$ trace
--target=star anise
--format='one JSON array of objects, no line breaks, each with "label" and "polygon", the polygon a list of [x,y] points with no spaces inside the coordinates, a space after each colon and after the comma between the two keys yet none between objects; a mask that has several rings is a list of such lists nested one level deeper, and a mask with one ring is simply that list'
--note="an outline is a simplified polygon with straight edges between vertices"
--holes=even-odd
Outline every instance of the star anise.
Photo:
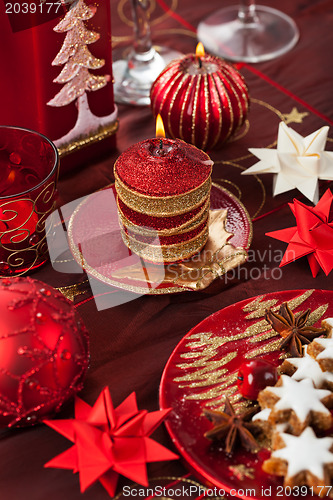
[{"label": "star anise", "polygon": [[280,349],[288,349],[293,357],[303,357],[302,345],[308,344],[315,338],[323,334],[326,334],[326,330],[322,328],[316,328],[312,326],[306,326],[311,310],[309,309],[296,317],[289,307],[287,303],[283,303],[280,308],[278,314],[269,309],[266,312],[265,318],[275,331],[279,333],[283,339],[280,344]]},{"label": "star anise", "polygon": [[227,454],[231,453],[238,441],[248,450],[252,452],[258,451],[259,446],[252,432],[257,428],[257,424],[250,421],[253,415],[258,412],[258,407],[253,407],[240,414],[236,414],[235,411],[228,398],[226,398],[224,411],[218,411],[206,409],[202,412],[209,420],[213,422],[214,426],[211,430],[208,431],[203,435],[207,438],[213,440],[220,440],[225,442],[225,450]]}]

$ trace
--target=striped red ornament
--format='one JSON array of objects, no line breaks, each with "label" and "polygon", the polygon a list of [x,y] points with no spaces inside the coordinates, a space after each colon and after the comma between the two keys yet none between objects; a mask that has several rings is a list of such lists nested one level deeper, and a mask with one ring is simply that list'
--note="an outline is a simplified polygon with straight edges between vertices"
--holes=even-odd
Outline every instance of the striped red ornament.
[{"label": "striped red ornament", "polygon": [[243,77],[235,67],[218,57],[206,54],[200,56],[193,54],[189,54],[171,62],[162,72],[155,81],[151,89],[151,104],[154,117],[161,113],[167,135],[173,138],[179,138],[201,149],[206,150],[219,146],[231,138],[243,124],[246,118],[249,107],[249,96],[247,86]]}]

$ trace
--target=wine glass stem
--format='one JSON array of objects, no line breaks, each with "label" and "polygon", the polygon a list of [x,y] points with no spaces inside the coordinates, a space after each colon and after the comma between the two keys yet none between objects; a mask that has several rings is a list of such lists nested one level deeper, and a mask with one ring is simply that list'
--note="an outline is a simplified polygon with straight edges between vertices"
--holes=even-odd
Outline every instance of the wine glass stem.
[{"label": "wine glass stem", "polygon": [[149,21],[149,15],[148,10],[149,0],[132,0],[132,11],[134,26],[134,51],[136,55],[144,54],[152,50],[152,46],[151,33]]},{"label": "wine glass stem", "polygon": [[240,0],[240,3],[238,13],[238,20],[245,24],[255,23],[257,22],[256,9],[256,4],[255,0]]}]

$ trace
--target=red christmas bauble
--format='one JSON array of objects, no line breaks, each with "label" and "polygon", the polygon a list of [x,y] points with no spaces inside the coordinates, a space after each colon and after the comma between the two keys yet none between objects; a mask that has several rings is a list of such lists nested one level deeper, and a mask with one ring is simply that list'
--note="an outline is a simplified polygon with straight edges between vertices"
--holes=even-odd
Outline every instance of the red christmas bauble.
[{"label": "red christmas bauble", "polygon": [[235,67],[218,57],[206,54],[200,57],[189,53],[182,58],[172,61],[162,72],[155,81],[151,89],[151,105],[154,116],[161,114],[167,135],[175,138],[179,138],[200,148],[206,150],[223,143],[232,137],[243,124],[247,115],[249,104],[249,97],[245,80]]},{"label": "red christmas bauble", "polygon": [[55,289],[39,281],[29,278],[19,277],[0,279],[0,425],[8,427],[30,425],[37,423],[61,408],[64,403],[81,388],[88,365],[89,356],[87,331],[77,314],[73,304]]},{"label": "red christmas bauble", "polygon": [[243,397],[253,400],[257,400],[259,392],[266,387],[275,385],[278,379],[278,374],[276,366],[272,363],[263,359],[259,358],[242,363],[239,370],[238,375],[237,383],[239,390]]}]

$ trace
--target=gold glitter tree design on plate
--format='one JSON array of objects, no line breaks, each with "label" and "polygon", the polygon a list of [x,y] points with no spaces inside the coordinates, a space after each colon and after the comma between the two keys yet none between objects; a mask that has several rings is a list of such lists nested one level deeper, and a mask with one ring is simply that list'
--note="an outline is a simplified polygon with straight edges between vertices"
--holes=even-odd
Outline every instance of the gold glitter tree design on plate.
[{"label": "gold glitter tree design on plate", "polygon": [[90,19],[95,15],[97,8],[93,6],[87,6],[83,0],[78,0],[66,14],[64,18],[54,27],[54,31],[66,34],[62,47],[51,64],[55,66],[64,66],[58,77],[54,79],[55,83],[64,84],[61,90],[46,104],[56,107],[65,106],[76,100],[78,115],[75,126],[66,135],[55,141],[57,147],[63,146],[81,137],[87,137],[104,126],[113,124],[117,117],[117,109],[109,115],[102,117],[98,117],[91,112],[87,97],[87,91],[96,91],[107,85],[110,80],[110,75],[93,75],[90,70],[95,70],[104,66],[105,61],[92,55],[87,46],[97,41],[101,35],[87,29],[84,22]]},{"label": "gold glitter tree design on plate", "polygon": [[[266,309],[271,307],[274,311],[278,311],[281,305],[278,298],[268,299],[264,296],[260,296],[245,305],[243,309],[244,319],[242,326],[239,332],[221,336],[208,331],[194,333],[187,338],[184,351],[179,356],[185,361],[176,365],[180,372],[173,380],[179,387],[184,389],[184,399],[191,401],[201,401],[205,408],[214,409],[223,409],[227,396],[238,412],[243,410],[248,404],[237,390],[237,378],[238,370],[230,372],[229,363],[238,356],[238,348],[242,342],[247,341],[248,349],[244,355],[244,359],[250,359],[279,350],[281,338],[277,332],[272,330],[271,326],[265,319]],[[308,290],[303,293],[289,300],[288,305],[292,311],[302,305],[313,294],[314,290]],[[312,326],[324,315],[328,307],[328,303],[324,303],[313,310],[307,319],[307,325]],[[257,320],[254,322],[250,322],[247,326],[247,320]],[[231,348],[224,349],[227,344]],[[300,310],[297,315],[302,314]]]}]

